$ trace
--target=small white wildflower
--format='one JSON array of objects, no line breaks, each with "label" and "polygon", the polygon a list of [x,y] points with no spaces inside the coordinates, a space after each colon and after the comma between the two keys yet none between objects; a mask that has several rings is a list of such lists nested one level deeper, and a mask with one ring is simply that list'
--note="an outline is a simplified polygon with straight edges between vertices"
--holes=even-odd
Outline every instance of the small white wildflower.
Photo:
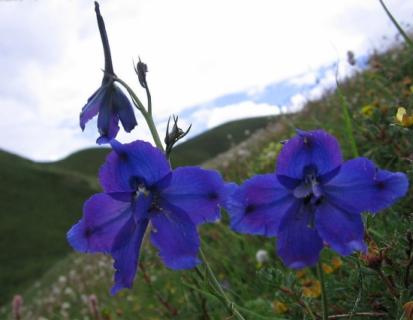
[{"label": "small white wildflower", "polygon": [[87,295],[83,294],[82,293],[81,298],[82,302],[87,304],[88,303],[88,299]]},{"label": "small white wildflower", "polygon": [[267,251],[262,249],[261,249],[256,252],[256,259],[259,264],[263,264],[264,263],[269,262],[270,259]]},{"label": "small white wildflower", "polygon": [[65,310],[70,308],[70,303],[68,302],[63,302],[61,306],[62,309]]},{"label": "small white wildflower", "polygon": [[64,276],[59,276],[59,280],[58,278],[59,283],[64,284],[67,282],[67,278]]},{"label": "small white wildflower", "polygon": [[73,289],[69,287],[66,287],[64,291],[65,294],[68,295],[73,295],[74,293]]}]

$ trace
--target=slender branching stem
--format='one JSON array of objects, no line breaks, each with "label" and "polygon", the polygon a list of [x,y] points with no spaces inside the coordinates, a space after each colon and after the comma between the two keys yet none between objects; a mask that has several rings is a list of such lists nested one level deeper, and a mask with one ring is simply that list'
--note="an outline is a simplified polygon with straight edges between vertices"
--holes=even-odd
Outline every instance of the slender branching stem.
[{"label": "slender branching stem", "polygon": [[323,320],[327,320],[328,318],[328,306],[326,289],[324,277],[324,273],[323,271],[321,262],[319,261],[317,265],[317,271],[319,279],[321,286],[322,309],[322,318]]}]

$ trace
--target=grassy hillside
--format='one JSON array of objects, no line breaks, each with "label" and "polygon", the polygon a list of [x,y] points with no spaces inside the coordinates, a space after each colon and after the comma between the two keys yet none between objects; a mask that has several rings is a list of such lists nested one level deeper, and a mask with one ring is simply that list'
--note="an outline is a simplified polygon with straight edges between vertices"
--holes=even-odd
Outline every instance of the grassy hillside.
[{"label": "grassy hillside", "polygon": [[[347,159],[355,156],[354,146],[351,142],[354,134],[357,153],[372,159],[384,169],[406,172],[411,182],[413,178],[412,161],[413,130],[396,125],[395,114],[399,105],[413,111],[413,57],[409,49],[397,48],[387,53],[371,57],[369,69],[340,84],[341,91],[328,92],[322,99],[308,103],[303,113],[277,118],[278,130],[264,132],[267,141],[257,149],[253,139],[243,145],[245,156],[241,160],[238,152],[228,152],[226,161],[215,162],[214,166],[230,181],[242,181],[256,174],[273,171],[281,141],[289,138],[297,127],[303,129],[323,128],[338,137]],[[58,263],[28,291],[24,293],[25,303],[24,315],[28,318],[93,318],[88,303],[88,297],[96,294],[99,315],[104,319],[230,319],[230,314],[204,279],[205,269],[204,264],[196,271],[175,272],[163,267],[155,250],[147,243],[142,251],[141,268],[132,290],[125,290],[115,297],[108,295],[113,273],[110,259],[102,255],[93,256],[73,254]],[[321,255],[325,270],[330,314],[342,318],[366,319],[369,315],[376,319],[403,319],[403,305],[413,299],[413,228],[412,187],[408,195],[396,205],[373,217],[364,215],[370,258],[355,253],[347,257],[338,257],[336,253],[326,248]],[[226,292],[247,319],[321,319],[320,285],[314,268],[308,268],[299,273],[284,267],[274,251],[274,238],[254,237],[234,233],[227,226],[226,215],[218,224],[201,226],[202,247]],[[267,263],[257,263],[255,256],[258,249],[266,249],[270,257]],[[218,140],[217,135],[202,147],[211,147]],[[72,193],[66,186],[59,191],[66,197]],[[31,167],[18,163],[15,169]],[[56,172],[48,172],[54,177],[61,176]],[[345,108],[350,113],[349,118],[345,117]],[[64,169],[77,171],[76,166]],[[9,185],[15,185],[9,176]],[[32,227],[34,233],[39,231]],[[5,316],[9,311],[3,310]]]},{"label": "grassy hillside", "polygon": [[[189,133],[190,139],[176,146],[173,152],[174,166],[195,165],[199,164],[229,149],[233,146],[244,140],[251,134],[257,130],[264,127],[276,117],[258,117],[256,118],[245,119],[229,122],[221,125],[194,137]],[[99,169],[110,149],[97,148],[93,148],[77,152],[60,161],[53,163],[45,164],[45,166],[61,170],[77,172],[94,177],[97,175]]]},{"label": "grassy hillside", "polygon": [[67,254],[70,250],[65,238],[65,232],[80,216],[83,201],[96,190],[88,180],[76,175],[65,174],[39,169],[36,164],[5,152],[0,152],[0,254],[0,305],[4,304],[12,294],[20,291],[40,276],[56,262]]}]

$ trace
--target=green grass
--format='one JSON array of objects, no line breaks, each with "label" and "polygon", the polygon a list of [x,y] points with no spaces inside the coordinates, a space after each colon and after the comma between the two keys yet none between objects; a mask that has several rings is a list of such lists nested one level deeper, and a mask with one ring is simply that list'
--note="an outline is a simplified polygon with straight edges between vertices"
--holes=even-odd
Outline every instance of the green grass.
[{"label": "green grass", "polygon": [[4,152],[0,152],[0,182],[0,235],[0,305],[14,293],[20,292],[30,284],[70,251],[65,238],[65,233],[75,221],[79,219],[83,201],[96,190],[88,180],[80,176],[60,173],[40,169],[36,164]]}]

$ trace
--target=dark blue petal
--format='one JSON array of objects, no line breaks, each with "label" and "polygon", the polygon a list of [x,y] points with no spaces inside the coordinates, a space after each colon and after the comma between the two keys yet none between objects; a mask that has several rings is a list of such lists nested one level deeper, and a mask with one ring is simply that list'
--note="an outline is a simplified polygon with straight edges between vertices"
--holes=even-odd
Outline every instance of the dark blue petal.
[{"label": "dark blue petal", "polygon": [[118,114],[123,127],[126,132],[130,132],[137,124],[133,108],[129,100],[119,87],[114,86],[114,91],[113,102],[114,108]]},{"label": "dark blue petal", "polygon": [[229,198],[227,208],[231,221],[231,228],[235,231],[242,233],[253,234],[268,236],[276,236],[280,221],[287,210],[295,200],[290,191],[280,184],[275,174],[257,175],[256,176],[244,182]]},{"label": "dark blue petal", "polygon": [[112,104],[113,104],[113,88],[110,88],[111,92],[106,95],[102,105],[101,106],[98,117],[98,129],[101,136],[97,140],[97,144],[103,144],[108,143],[115,138],[119,130],[118,121],[119,123],[119,117],[115,109]]},{"label": "dark blue petal", "polygon": [[202,169],[198,167],[180,167],[173,171],[169,185],[162,192],[161,198],[173,205],[185,211],[195,225],[206,222],[213,222],[220,218],[220,206],[226,198],[227,190],[221,175],[216,171]]},{"label": "dark blue petal", "polygon": [[82,252],[88,252],[92,253],[99,252],[110,252],[115,238],[121,229],[132,216],[130,203],[119,201],[104,193],[100,193],[93,196],[85,202],[83,210],[84,214],[83,218],[75,225],[71,228],[67,234],[68,243],[76,250]]},{"label": "dark blue petal", "polygon": [[299,131],[298,135],[290,139],[283,147],[277,159],[277,166],[276,171],[277,175],[286,176],[295,179],[301,180],[303,178],[304,168],[313,167],[316,171],[316,175],[323,175],[337,168],[342,162],[342,157],[339,145],[337,141],[333,136],[322,130],[315,130],[313,131]]},{"label": "dark blue petal", "polygon": [[334,206],[325,201],[317,209],[315,219],[316,228],[322,239],[330,245],[332,249],[333,249],[342,255],[348,255],[357,250],[362,251],[366,251],[366,246],[363,240],[364,236],[364,228],[360,213],[351,213]]},{"label": "dark blue petal", "polygon": [[111,294],[113,295],[123,288],[131,288],[136,274],[140,251],[145,232],[149,222],[148,215],[148,209],[151,203],[151,197],[141,196],[132,205],[134,214],[119,232],[115,240],[111,250],[111,254],[114,259],[115,277],[115,283],[111,290]]},{"label": "dark blue petal", "polygon": [[390,206],[407,192],[408,186],[408,181],[406,176],[402,173],[398,172],[394,173],[387,171],[377,169],[373,162],[365,158],[357,158],[346,162],[342,165],[338,174],[322,187],[322,191],[328,199],[328,201],[345,210],[356,213],[360,213],[364,211],[369,211],[374,213]]},{"label": "dark blue petal", "polygon": [[150,144],[139,140],[128,144],[122,144],[113,139],[111,143],[113,150],[108,156],[105,163],[101,168],[99,174],[100,181],[105,192],[122,192],[132,190],[132,184],[134,179],[141,179],[148,187],[153,185],[164,177],[170,173],[170,166],[164,155],[161,151]]},{"label": "dark blue petal", "polygon": [[186,213],[179,209],[170,207],[171,208],[165,208],[161,211],[150,211],[152,227],[151,238],[152,243],[159,251],[160,256],[163,261],[169,268],[177,270],[182,269],[190,269],[201,263],[197,256],[199,250],[200,242],[195,225],[191,220]]},{"label": "dark blue petal", "polygon": [[81,113],[80,114],[80,126],[83,131],[85,128],[86,123],[95,116],[97,115],[103,102],[105,95],[106,91],[106,87],[101,87],[96,91],[95,91],[91,97],[88,100],[86,104],[82,109]]},{"label": "dark blue petal", "polygon": [[291,268],[298,269],[315,265],[319,259],[319,254],[323,247],[323,243],[317,231],[313,225],[312,227],[312,218],[314,213],[310,211],[310,208],[297,201],[298,202],[292,204],[292,205],[279,224],[277,247],[278,245],[278,254],[285,265]]}]

